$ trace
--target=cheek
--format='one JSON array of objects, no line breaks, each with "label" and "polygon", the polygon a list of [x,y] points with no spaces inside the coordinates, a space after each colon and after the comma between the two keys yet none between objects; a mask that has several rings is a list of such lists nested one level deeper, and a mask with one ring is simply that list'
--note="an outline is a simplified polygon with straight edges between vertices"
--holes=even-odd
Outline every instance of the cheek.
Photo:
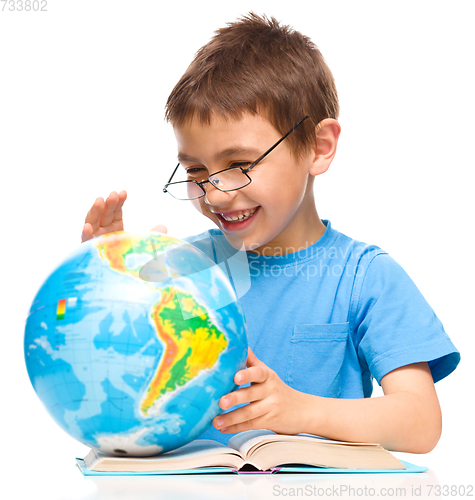
[{"label": "cheek", "polygon": [[286,189],[288,193],[288,197],[293,199],[297,203],[301,203],[304,197],[307,190],[309,179],[309,174],[304,170],[299,170],[301,171],[296,171],[294,175],[287,180]]},{"label": "cheek", "polygon": [[277,166],[274,171],[266,170],[256,171],[252,177],[252,181],[248,193],[254,195],[256,201],[271,205],[277,208],[294,201],[298,203],[303,199],[307,184],[308,174],[290,161],[289,161]]},{"label": "cheek", "polygon": [[254,175],[256,177],[252,179],[252,183],[242,191],[246,190],[246,195],[262,205],[279,203],[278,201],[282,195],[285,195],[285,179],[283,183],[277,176]]},{"label": "cheek", "polygon": [[272,184],[268,184],[261,190],[259,199],[266,205],[279,212],[287,212],[291,210],[293,205],[299,205],[301,202],[305,192],[305,183],[300,182],[296,179],[289,179],[287,178]]}]

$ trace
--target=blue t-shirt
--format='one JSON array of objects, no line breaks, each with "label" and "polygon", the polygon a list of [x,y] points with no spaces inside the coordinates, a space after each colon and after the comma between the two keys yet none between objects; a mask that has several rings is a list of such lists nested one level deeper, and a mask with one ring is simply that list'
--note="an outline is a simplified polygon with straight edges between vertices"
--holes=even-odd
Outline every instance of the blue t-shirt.
[{"label": "blue t-shirt", "polygon": [[[435,383],[451,373],[460,361],[460,355],[446,333],[441,323],[414,283],[400,266],[383,249],[350,238],[332,228],[329,221],[323,220],[327,230],[316,243],[300,251],[274,256],[259,255],[245,252],[248,262],[249,290],[240,297],[247,325],[249,346],[260,360],[275,371],[286,384],[304,393],[333,398],[356,398],[371,397],[373,376],[380,383],[382,377],[394,369],[413,363],[428,362]],[[227,269],[234,287],[236,283],[245,281],[246,276],[237,276],[227,264],[236,251],[227,241],[220,230],[214,229],[185,239],[202,250],[223,268]],[[232,434],[223,434],[212,427],[200,437],[227,443]]]}]

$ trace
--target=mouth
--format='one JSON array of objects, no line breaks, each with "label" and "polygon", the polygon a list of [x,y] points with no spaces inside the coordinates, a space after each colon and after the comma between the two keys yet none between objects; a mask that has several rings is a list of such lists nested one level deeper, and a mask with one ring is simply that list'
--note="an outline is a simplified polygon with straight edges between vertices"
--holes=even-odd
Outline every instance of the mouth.
[{"label": "mouth", "polygon": [[259,207],[254,207],[254,208],[236,211],[221,213],[217,213],[221,218],[228,222],[241,222],[253,216]]},{"label": "mouth", "polygon": [[216,213],[216,214],[224,229],[229,230],[233,230],[244,229],[250,222],[246,223],[254,218],[260,207],[258,206],[253,208],[237,211],[222,213]]}]

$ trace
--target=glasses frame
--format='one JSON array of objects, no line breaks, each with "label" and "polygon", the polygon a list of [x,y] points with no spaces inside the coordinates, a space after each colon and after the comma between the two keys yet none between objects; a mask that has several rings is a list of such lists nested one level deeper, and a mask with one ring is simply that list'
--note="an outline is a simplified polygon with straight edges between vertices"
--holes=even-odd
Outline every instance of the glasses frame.
[{"label": "glasses frame", "polygon": [[[205,180],[200,182],[193,180],[188,180],[175,182],[171,182],[176,172],[180,165],[180,163],[178,163],[167,183],[164,185],[163,192],[168,193],[173,197],[181,201],[188,201],[198,199],[206,195],[206,191],[203,187],[203,184],[209,183],[222,192],[227,192],[241,189],[249,185],[253,180],[246,174],[251,170],[271,152],[296,129],[300,124],[310,117],[308,115],[303,118],[273,145],[250,165],[249,167],[245,168],[240,166],[236,167],[227,168],[212,174]],[[235,169],[240,169],[243,174],[248,178],[249,182],[238,188],[228,189],[221,189],[210,181],[210,178],[225,171]],[[203,192],[203,194],[194,198],[176,198],[172,193],[167,190],[168,186],[175,184],[181,184],[184,183],[196,183]]]}]

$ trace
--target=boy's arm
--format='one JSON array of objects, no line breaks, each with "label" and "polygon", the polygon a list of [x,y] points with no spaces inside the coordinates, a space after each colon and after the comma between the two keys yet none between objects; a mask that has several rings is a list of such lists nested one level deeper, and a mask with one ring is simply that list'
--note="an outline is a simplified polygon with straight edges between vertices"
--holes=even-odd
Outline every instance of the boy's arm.
[{"label": "boy's arm", "polygon": [[239,389],[221,398],[220,407],[226,409],[238,404],[252,403],[215,418],[214,425],[223,432],[232,433],[252,429],[266,429],[285,434],[309,433],[337,440],[359,442],[376,442],[390,450],[415,453],[426,453],[432,450],[440,438],[442,423],[440,408],[431,373],[427,363],[418,363],[405,366],[392,371],[382,378],[381,383],[385,395],[381,397],[356,399],[326,398],[302,393],[288,386],[249,350],[248,369],[236,373],[235,381],[239,384],[250,382],[251,386]]},{"label": "boy's arm", "polygon": [[[390,450],[414,453],[427,453],[435,447],[440,437],[442,429],[442,415],[429,366],[426,362],[407,365],[392,371],[380,380],[385,395],[381,397],[358,399],[349,399],[317,398],[310,396],[308,411],[310,412],[320,409],[321,420],[318,426],[325,437],[346,441],[376,442]],[[312,425],[310,420],[307,425]]]}]

